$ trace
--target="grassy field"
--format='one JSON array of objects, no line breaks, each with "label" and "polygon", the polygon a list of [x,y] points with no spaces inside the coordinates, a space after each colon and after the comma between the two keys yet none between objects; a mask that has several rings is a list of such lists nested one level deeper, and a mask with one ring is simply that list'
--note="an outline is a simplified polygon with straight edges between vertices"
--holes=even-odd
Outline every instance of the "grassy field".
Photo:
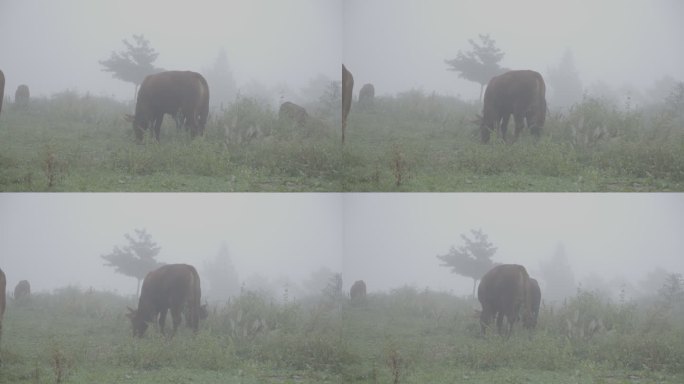
[{"label": "grassy field", "polygon": [[246,98],[222,111],[213,112],[204,137],[192,140],[186,132],[178,132],[168,116],[162,129],[161,144],[148,140],[141,144],[134,144],[132,127],[122,119],[133,107],[104,98],[65,92],[48,99],[35,99],[27,110],[6,104],[0,117],[0,190],[10,191],[684,191],[684,95],[675,95],[661,104],[642,108],[617,107],[605,101],[588,98],[564,114],[550,112],[542,137],[537,140],[525,130],[517,143],[508,145],[496,140],[487,145],[479,144],[477,126],[472,122],[480,107],[451,98],[411,91],[394,97],[376,98],[374,107],[364,109],[355,103],[350,114],[347,145],[340,146],[339,114],[319,112],[304,128],[278,121],[277,114],[271,107]]},{"label": "grassy field", "polygon": [[587,292],[581,292],[558,308],[543,307],[537,331],[531,334],[516,328],[516,332],[509,341],[493,334],[480,339],[478,322],[473,309],[480,307],[475,302],[446,294],[405,287],[386,293],[369,295],[364,303],[352,306],[346,298],[327,295],[302,301],[277,302],[256,293],[245,292],[226,306],[212,310],[196,335],[183,326],[174,339],[166,339],[152,326],[143,339],[133,339],[125,307],[135,303],[114,294],[65,288],[50,294],[36,294],[27,302],[10,301],[5,317],[0,355],[3,363],[0,373],[0,383],[169,383],[455,383],[681,383],[684,379],[684,318],[681,308],[657,301],[646,303],[614,303]]}]

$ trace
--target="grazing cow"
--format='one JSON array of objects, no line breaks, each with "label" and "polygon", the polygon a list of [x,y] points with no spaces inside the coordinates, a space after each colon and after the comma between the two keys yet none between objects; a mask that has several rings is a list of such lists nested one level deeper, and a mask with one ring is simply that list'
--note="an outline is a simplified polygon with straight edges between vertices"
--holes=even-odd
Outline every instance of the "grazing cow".
[{"label": "grazing cow", "polygon": [[498,128],[504,141],[506,141],[507,125],[512,113],[515,124],[514,142],[518,137],[526,120],[531,132],[538,137],[545,121],[547,107],[545,97],[545,84],[541,75],[537,72],[529,70],[517,70],[508,72],[490,79],[485,92],[482,117],[480,125],[481,139],[486,144],[489,140],[491,131]]},{"label": "grazing cow", "polygon": [[367,109],[373,105],[375,93],[374,85],[368,83],[363,85],[359,92],[359,97],[358,104],[361,109]]},{"label": "grazing cow", "polygon": [[362,301],[365,299],[366,295],[366,285],[364,281],[363,280],[359,280],[354,283],[350,289],[350,293],[351,301],[353,302],[357,302]]},{"label": "grazing cow", "polygon": [[309,117],[308,114],[304,108],[294,103],[288,101],[281,104],[279,110],[279,119],[282,121],[291,121],[296,123],[299,127],[303,127],[306,123]]},{"label": "grazing cow", "polygon": [[1,113],[4,97],[4,93],[5,79],[4,74],[1,69],[0,72],[0,111]]},{"label": "grazing cow", "polygon": [[16,105],[23,108],[27,107],[29,102],[30,96],[30,92],[28,86],[24,84],[20,84],[17,88],[15,92],[15,101]]},{"label": "grazing cow", "polygon": [[527,286],[527,297],[530,302],[530,314],[526,322],[523,318],[523,323],[525,327],[529,329],[533,329],[536,327],[538,318],[540,305],[541,301],[541,291],[537,280],[533,278],[529,278]]},{"label": "grazing cow", "polygon": [[481,332],[483,336],[492,318],[496,317],[497,329],[501,335],[503,318],[507,317],[507,327],[506,336],[510,337],[514,323],[522,314],[523,322],[528,322],[530,302],[527,298],[527,288],[529,276],[524,266],[513,264],[502,264],[494,267],[482,277],[478,290],[478,299],[483,307],[480,316]]},{"label": "grazing cow", "polygon": [[193,266],[185,264],[170,264],[161,267],[147,274],[143,282],[137,310],[130,309],[127,315],[131,320],[135,336],[142,337],[148,326],[147,322],[153,322],[158,318],[161,333],[164,334],[164,326],[166,314],[170,310],[173,322],[173,337],[181,321],[181,314],[186,311],[186,324],[196,332],[199,325],[201,291],[199,275]]},{"label": "grazing cow", "polygon": [[2,325],[6,304],[6,277],[1,268],[0,271],[0,341],[2,337]]},{"label": "grazing cow", "polygon": [[347,118],[351,108],[352,96],[354,80],[352,75],[343,64],[342,67],[342,145],[345,141],[345,134],[347,122]]},{"label": "grazing cow", "polygon": [[22,300],[30,297],[31,293],[30,283],[26,280],[22,280],[15,286],[14,293],[14,299],[17,300]]},{"label": "grazing cow", "polygon": [[160,129],[164,114],[170,114],[176,121],[177,125],[183,124],[190,130],[191,136],[202,135],[208,118],[209,100],[209,88],[205,78],[199,73],[188,71],[167,71],[147,76],[141,85],[138,93],[135,114],[132,118],[134,131],[138,142],[142,140],[144,130],[151,126],[156,140],[159,141]]}]

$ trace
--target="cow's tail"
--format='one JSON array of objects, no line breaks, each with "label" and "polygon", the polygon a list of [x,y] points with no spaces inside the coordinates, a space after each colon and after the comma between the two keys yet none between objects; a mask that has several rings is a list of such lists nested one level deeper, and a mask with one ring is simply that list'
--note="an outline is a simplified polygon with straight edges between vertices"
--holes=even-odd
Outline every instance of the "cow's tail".
[{"label": "cow's tail", "polygon": [[200,279],[198,274],[195,268],[193,266],[192,271],[192,277],[190,287],[190,296],[188,302],[189,317],[188,321],[188,325],[196,332],[198,331],[199,323],[200,310],[201,298],[201,288]]}]

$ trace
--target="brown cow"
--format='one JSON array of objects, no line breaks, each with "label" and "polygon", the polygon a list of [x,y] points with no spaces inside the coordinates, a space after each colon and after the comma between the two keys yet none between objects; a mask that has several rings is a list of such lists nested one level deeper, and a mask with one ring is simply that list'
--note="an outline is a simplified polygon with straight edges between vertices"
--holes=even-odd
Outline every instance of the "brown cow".
[{"label": "brown cow", "polygon": [[4,97],[5,77],[1,69],[0,71],[0,111],[1,113]]},{"label": "brown cow", "polygon": [[351,108],[352,96],[354,80],[352,75],[343,64],[342,67],[342,145],[345,141],[345,134],[347,122],[347,117],[349,113]]},{"label": "brown cow", "polygon": [[14,299],[17,300],[22,300],[30,297],[31,293],[30,283],[26,280],[22,280],[15,286],[14,293]]},{"label": "brown cow", "polygon": [[524,266],[513,264],[502,264],[494,267],[482,277],[478,290],[478,299],[483,307],[480,316],[481,332],[483,336],[492,318],[496,317],[497,329],[501,335],[503,318],[507,317],[507,324],[506,337],[511,336],[513,325],[522,314],[523,322],[529,321],[530,302],[527,298],[527,288],[529,276]]},{"label": "brown cow", "polygon": [[205,78],[199,73],[188,71],[167,71],[147,76],[141,85],[138,93],[135,114],[133,118],[133,126],[137,141],[142,141],[143,131],[151,125],[156,140],[159,141],[160,129],[164,114],[171,114],[177,122],[183,124],[191,131],[191,136],[202,135],[208,118],[209,98],[209,88]]},{"label": "brown cow", "polygon": [[375,90],[373,84],[368,83],[363,85],[359,92],[359,97],[358,102],[360,109],[366,109],[372,106],[373,104],[375,94]]},{"label": "brown cow", "polygon": [[538,318],[540,305],[541,301],[541,291],[537,280],[533,278],[529,278],[527,286],[527,297],[530,302],[530,314],[526,321],[523,319],[524,326],[529,329],[532,329],[536,327]]},{"label": "brown cow", "polygon": [[514,142],[518,137],[526,120],[531,132],[536,136],[540,134],[545,121],[547,105],[545,98],[545,84],[541,75],[537,72],[529,70],[514,70],[495,77],[490,80],[485,91],[482,118],[480,126],[481,138],[485,144],[489,141],[491,131],[498,128],[504,141],[506,141],[507,125],[512,113],[515,123]]},{"label": "brown cow", "polygon": [[29,102],[30,96],[30,92],[28,86],[24,84],[20,84],[17,88],[15,92],[15,102],[18,107],[22,107],[23,108],[27,107]]},{"label": "brown cow", "polygon": [[351,301],[354,302],[362,301],[365,299],[366,295],[366,285],[364,281],[363,280],[359,280],[354,283],[350,289],[350,293]]},{"label": "brown cow", "polygon": [[309,117],[307,111],[302,107],[294,103],[288,101],[281,104],[279,110],[279,119],[282,121],[291,121],[296,123],[299,127],[303,127],[306,123]]},{"label": "brown cow", "polygon": [[158,318],[161,333],[164,334],[165,318],[168,310],[170,310],[173,322],[173,337],[181,321],[181,314],[187,309],[186,324],[196,332],[199,326],[201,291],[199,275],[193,266],[185,264],[170,264],[161,267],[147,274],[143,282],[137,311],[129,308],[128,316],[131,320],[135,336],[142,337],[148,326],[147,322],[153,322]]},{"label": "brown cow", "polygon": [[2,325],[6,304],[6,277],[1,268],[0,271],[0,341],[2,337]]}]

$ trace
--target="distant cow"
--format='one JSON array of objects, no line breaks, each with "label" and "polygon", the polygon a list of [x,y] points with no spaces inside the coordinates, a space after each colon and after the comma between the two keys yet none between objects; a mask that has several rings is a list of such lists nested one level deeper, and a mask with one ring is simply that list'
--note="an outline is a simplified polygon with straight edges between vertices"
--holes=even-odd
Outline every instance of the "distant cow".
[{"label": "distant cow", "polygon": [[0,341],[2,337],[2,326],[3,318],[6,306],[6,277],[1,268],[0,271]]},{"label": "distant cow", "polygon": [[523,318],[525,328],[532,329],[536,327],[538,318],[540,305],[541,301],[541,291],[537,280],[533,278],[529,278],[527,286],[527,297],[530,302],[530,312],[529,316],[526,322]]},{"label": "distant cow", "polygon": [[345,134],[347,122],[347,118],[351,108],[352,94],[353,90],[354,80],[352,75],[343,64],[342,67],[342,145],[345,141]]},{"label": "distant cow", "polygon": [[507,127],[511,115],[513,115],[515,123],[515,131],[513,140],[517,139],[524,125],[525,119],[532,133],[538,137],[545,122],[547,105],[545,98],[545,84],[541,75],[537,72],[529,70],[514,70],[495,77],[490,80],[485,91],[482,118],[480,126],[481,138],[484,143],[489,141],[491,131],[498,128],[504,141],[506,141]]},{"label": "distant cow", "polygon": [[288,101],[281,104],[279,110],[279,119],[282,121],[291,121],[296,123],[299,127],[303,127],[306,123],[309,117],[307,111],[302,107],[294,103]]},{"label": "distant cow", "polygon": [[208,118],[209,100],[209,88],[205,78],[199,73],[188,71],[168,71],[150,75],[146,77],[140,87],[137,98],[135,113],[133,117],[133,126],[137,141],[142,141],[143,131],[151,126],[156,140],[159,141],[160,129],[164,114],[170,114],[176,121],[177,125],[183,124],[191,131],[191,136],[202,135]]},{"label": "distant cow", "polygon": [[24,84],[20,84],[17,88],[15,92],[15,102],[17,106],[22,107],[27,107],[29,102],[30,96],[30,92],[28,86]]},{"label": "distant cow", "polygon": [[4,97],[4,93],[5,79],[4,74],[1,69],[0,72],[0,111],[1,113]]},{"label": "distant cow", "polygon": [[358,104],[361,109],[367,109],[373,105],[375,93],[374,85],[368,83],[363,85],[359,92],[359,97]]},{"label": "distant cow", "polygon": [[359,280],[354,283],[350,289],[350,295],[352,302],[355,302],[360,301],[365,299],[366,295],[366,285],[364,281],[363,280]]},{"label": "distant cow", "polygon": [[30,283],[26,280],[22,280],[15,286],[14,293],[14,299],[17,300],[21,300],[30,297],[31,293]]},{"label": "distant cow", "polygon": [[166,313],[170,310],[173,322],[173,336],[181,322],[181,314],[186,310],[186,324],[196,332],[199,327],[201,291],[199,275],[193,266],[185,264],[170,264],[161,267],[147,274],[143,282],[137,310],[130,309],[127,315],[131,320],[135,336],[142,337],[148,326],[147,322],[153,322],[158,318],[161,333],[164,334],[164,328]]},{"label": "distant cow", "polygon": [[478,290],[478,299],[483,307],[480,316],[481,331],[483,336],[492,318],[496,317],[497,329],[501,334],[504,315],[507,320],[506,336],[510,336],[515,322],[522,316],[523,322],[529,322],[530,302],[527,298],[527,288],[529,276],[524,266],[513,264],[502,264],[494,267],[482,277]]}]

